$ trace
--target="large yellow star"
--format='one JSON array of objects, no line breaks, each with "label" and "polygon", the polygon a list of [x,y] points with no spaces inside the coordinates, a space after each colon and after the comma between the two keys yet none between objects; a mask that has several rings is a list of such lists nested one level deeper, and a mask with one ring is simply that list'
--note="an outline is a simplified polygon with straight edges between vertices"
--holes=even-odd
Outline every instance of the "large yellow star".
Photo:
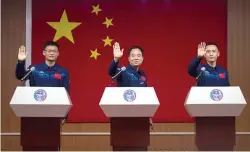
[{"label": "large yellow star", "polygon": [[113,18],[109,19],[108,20],[107,16],[105,22],[102,23],[105,24],[107,28],[111,25],[113,25],[112,22]]},{"label": "large yellow star", "polygon": [[110,39],[108,35],[105,40],[104,38],[103,41],[105,42],[104,47],[107,45],[111,46],[111,41],[112,43],[113,39]]},{"label": "large yellow star", "polygon": [[103,10],[99,8],[99,4],[96,6],[92,6],[93,9],[91,13],[95,13],[98,17],[98,13]]},{"label": "large yellow star", "polygon": [[91,55],[90,58],[92,58],[92,57],[96,59],[94,60],[97,60],[97,56],[102,55],[97,52],[97,48],[93,51],[94,50],[89,50],[91,51]]},{"label": "large yellow star", "polygon": [[74,43],[74,40],[72,34],[72,30],[74,29],[82,23],[80,22],[69,22],[68,19],[67,15],[65,10],[64,10],[60,20],[60,22],[48,22],[46,23],[50,25],[50,26],[56,30],[56,33],[53,40],[56,41],[62,37],[65,37],[73,43]]}]

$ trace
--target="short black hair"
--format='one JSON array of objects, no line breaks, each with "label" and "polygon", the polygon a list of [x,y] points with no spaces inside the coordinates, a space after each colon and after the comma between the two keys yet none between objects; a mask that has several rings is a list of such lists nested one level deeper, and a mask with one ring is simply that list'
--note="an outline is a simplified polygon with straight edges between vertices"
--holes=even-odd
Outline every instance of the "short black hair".
[{"label": "short black hair", "polygon": [[144,55],[144,49],[142,47],[138,46],[133,46],[129,48],[128,51],[128,56],[130,56],[131,51],[134,49],[139,49],[141,52],[143,57]]},{"label": "short black hair", "polygon": [[56,46],[59,50],[59,46],[58,43],[57,43],[53,41],[49,41],[45,42],[43,49],[44,47],[44,49],[48,46]]},{"label": "short black hair", "polygon": [[217,43],[213,42],[208,42],[207,41],[206,46],[211,45],[215,45],[219,50],[219,47]]}]

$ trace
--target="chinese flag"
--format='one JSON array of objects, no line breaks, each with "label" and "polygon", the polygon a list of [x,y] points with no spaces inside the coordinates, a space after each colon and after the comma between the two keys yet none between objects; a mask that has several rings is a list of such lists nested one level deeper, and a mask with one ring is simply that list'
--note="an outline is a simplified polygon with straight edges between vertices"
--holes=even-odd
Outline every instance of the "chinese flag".
[{"label": "chinese flag", "polygon": [[112,45],[117,41],[124,50],[124,54],[119,65],[128,65],[127,49],[135,44],[141,46],[145,51],[144,62],[141,68],[147,73],[149,86],[154,86],[161,105],[153,118],[154,122],[191,122],[193,121],[187,112],[184,106],[185,99],[189,90],[195,83],[195,79],[188,75],[187,71],[188,65],[193,58],[197,56],[197,47],[200,42],[206,41],[210,41],[218,43],[221,55],[219,59],[219,64],[226,67],[226,35],[227,31],[226,4],[226,0],[160,0],[156,1],[150,0],[131,0],[127,1],[109,0],[44,0],[40,1],[32,1],[32,64],[41,63],[44,59],[42,52],[43,43],[49,40],[53,40],[59,43],[60,47],[60,54],[58,59],[58,63],[67,68],[70,72],[70,93],[73,105],[68,117],[70,122],[107,122],[108,120],[98,105],[104,90],[112,80],[108,75],[108,68],[113,58],[113,52]]}]

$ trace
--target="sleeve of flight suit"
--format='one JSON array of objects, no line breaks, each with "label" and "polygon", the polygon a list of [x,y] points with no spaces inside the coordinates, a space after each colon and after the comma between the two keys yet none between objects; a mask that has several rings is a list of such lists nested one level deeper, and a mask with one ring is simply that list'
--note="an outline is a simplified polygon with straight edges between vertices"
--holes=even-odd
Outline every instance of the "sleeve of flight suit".
[{"label": "sleeve of flight suit", "polygon": [[199,74],[198,70],[200,62],[202,58],[197,57],[195,58],[191,61],[191,62],[188,67],[188,74],[193,77],[197,77],[198,72]]},{"label": "sleeve of flight suit", "polygon": [[109,67],[108,72],[108,73],[111,77],[115,75],[118,71],[118,69],[117,71],[119,62],[120,61],[116,62],[113,60]]}]

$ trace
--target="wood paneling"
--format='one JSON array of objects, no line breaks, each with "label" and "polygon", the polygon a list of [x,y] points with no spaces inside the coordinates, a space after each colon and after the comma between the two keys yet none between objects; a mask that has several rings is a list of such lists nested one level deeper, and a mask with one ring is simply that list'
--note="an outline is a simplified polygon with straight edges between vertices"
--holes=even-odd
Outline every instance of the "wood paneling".
[{"label": "wood paneling", "polygon": [[1,94],[2,92],[1,101],[1,121],[2,127],[1,125],[2,132],[14,132],[19,131],[19,118],[16,117],[10,108],[9,103],[14,92],[15,88],[18,84],[18,82],[15,78],[15,66],[17,59],[18,48],[23,44],[25,44],[25,22],[26,18],[25,9],[25,0],[1,0],[2,6],[1,11],[2,17],[2,23],[1,27],[2,33],[1,32],[2,41],[1,52],[2,56],[1,60],[2,64],[1,63],[2,79],[3,81],[1,85]]},{"label": "wood paneling", "polygon": [[[110,136],[63,136],[62,139],[62,145],[61,150],[66,151],[73,151],[71,150],[78,151],[107,151],[112,150],[110,146],[109,137]],[[196,149],[195,145],[193,141],[195,136],[191,135],[184,135],[186,136],[180,135],[181,136],[174,135],[176,136],[170,135],[172,136],[152,136],[151,139],[151,145],[148,150],[157,151],[167,151],[165,150],[172,151],[195,151]],[[9,151],[16,151],[21,150],[20,141],[20,140],[19,136],[5,136],[3,137],[2,138],[2,150]],[[235,150],[240,151],[249,151],[250,149],[249,140],[250,142],[250,136],[248,135],[238,135],[236,141],[236,145]]]},{"label": "wood paneling", "polygon": [[[232,85],[240,86],[244,95],[246,100],[250,101],[250,59],[249,61],[250,55],[250,17],[250,0],[229,0],[228,3],[228,60],[228,69]],[[250,105],[247,105],[240,117],[237,118],[237,131],[250,131]]]},{"label": "wood paneling", "polygon": [[[2,24],[1,29],[2,32],[1,47],[2,52],[1,57],[1,73],[3,73],[2,77],[1,90],[1,124],[2,132],[20,132],[19,122],[19,118],[16,117],[9,106],[9,102],[16,86],[19,84],[14,75],[18,49],[20,45],[25,44],[25,0],[2,0],[1,3]],[[250,42],[250,0],[228,0],[228,68],[232,85],[240,86],[247,101],[250,101],[250,59]],[[109,136],[62,136],[62,150],[109,150]],[[169,136],[151,136],[151,150],[195,150],[194,139],[193,135]],[[109,124],[101,123],[95,123],[85,124],[78,123],[74,124],[66,124],[63,128],[63,132],[109,132]],[[194,131],[193,123],[175,123],[161,124],[155,124],[154,128],[156,132],[185,132]],[[248,105],[244,110],[241,116],[237,118],[237,131],[250,132],[250,106]],[[19,136],[2,136],[2,150],[20,150],[20,145]],[[250,146],[248,142],[250,139],[250,135],[237,135],[237,150],[250,150]]]}]

